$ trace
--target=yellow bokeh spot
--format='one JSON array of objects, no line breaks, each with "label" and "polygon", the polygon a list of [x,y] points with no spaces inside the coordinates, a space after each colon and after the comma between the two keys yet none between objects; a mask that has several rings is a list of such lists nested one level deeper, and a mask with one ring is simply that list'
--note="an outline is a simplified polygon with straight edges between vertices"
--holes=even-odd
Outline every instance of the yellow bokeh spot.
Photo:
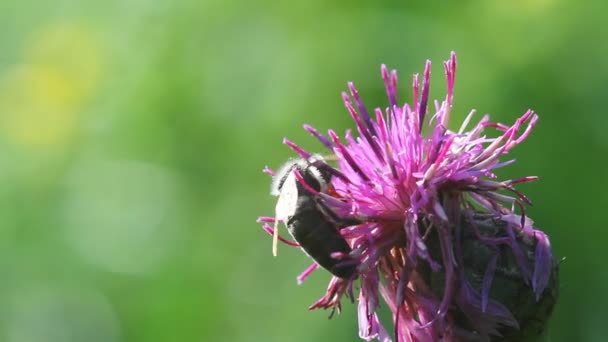
[{"label": "yellow bokeh spot", "polygon": [[25,60],[28,64],[52,67],[62,74],[66,79],[70,80],[75,91],[81,92],[80,96],[85,96],[98,83],[101,72],[101,52],[97,37],[83,26],[65,24],[52,27],[35,34],[25,48],[24,54]]},{"label": "yellow bokeh spot", "polygon": [[35,147],[64,145],[70,141],[75,129],[77,116],[76,95],[72,85],[60,74],[56,70],[39,67],[22,66],[11,70],[11,74],[4,78],[0,84],[0,102],[2,117],[0,125],[5,131],[7,137],[16,143]]},{"label": "yellow bokeh spot", "polygon": [[21,63],[10,68],[0,75],[0,127],[8,139],[14,143],[34,148],[42,148],[61,149],[69,144],[76,135],[80,122],[80,117],[87,101],[93,96],[100,79],[102,65],[99,45],[92,34],[80,26],[72,25],[61,25],[42,30],[27,41],[24,47],[24,55]]}]

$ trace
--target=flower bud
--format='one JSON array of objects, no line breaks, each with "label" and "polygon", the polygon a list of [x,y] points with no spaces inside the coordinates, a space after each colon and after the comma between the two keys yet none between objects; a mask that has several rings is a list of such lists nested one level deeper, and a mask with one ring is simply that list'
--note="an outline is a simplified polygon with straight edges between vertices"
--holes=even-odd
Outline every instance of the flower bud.
[{"label": "flower bud", "polygon": [[[461,258],[461,287],[459,291],[464,297],[458,296],[451,307],[450,314],[464,341],[482,339],[480,334],[494,334],[490,341],[536,341],[546,330],[546,326],[558,296],[558,263],[552,258],[541,262],[548,262],[550,274],[545,289],[534,292],[530,273],[537,261],[536,253],[539,244],[547,243],[544,239],[538,239],[543,233],[529,227],[523,230],[520,225],[499,218],[493,215],[470,212],[462,215],[460,233],[453,238],[461,240]],[[438,297],[445,291],[445,275],[440,271],[435,273],[425,264],[420,264],[419,271]],[[441,252],[437,234],[430,234],[427,241],[432,256],[438,258]],[[497,326],[492,319],[503,318]]]}]

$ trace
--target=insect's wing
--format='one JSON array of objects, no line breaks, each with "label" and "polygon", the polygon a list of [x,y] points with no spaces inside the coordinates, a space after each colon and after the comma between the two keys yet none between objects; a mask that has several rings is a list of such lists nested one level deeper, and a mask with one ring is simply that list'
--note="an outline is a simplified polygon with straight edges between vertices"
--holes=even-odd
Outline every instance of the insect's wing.
[{"label": "insect's wing", "polygon": [[297,180],[293,172],[290,172],[283,184],[280,191],[275,211],[275,216],[277,220],[285,223],[296,213],[298,200],[298,193]]}]

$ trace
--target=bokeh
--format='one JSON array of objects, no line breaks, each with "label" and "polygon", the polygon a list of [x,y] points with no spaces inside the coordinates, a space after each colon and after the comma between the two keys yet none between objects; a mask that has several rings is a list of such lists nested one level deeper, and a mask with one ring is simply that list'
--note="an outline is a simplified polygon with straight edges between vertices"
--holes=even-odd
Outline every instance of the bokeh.
[{"label": "bokeh", "polygon": [[322,147],[301,128],[303,123],[341,132],[353,126],[339,96],[348,81],[354,81],[368,107],[387,105],[379,72],[381,62],[399,70],[401,98],[410,100],[411,74],[422,71],[426,58],[433,60],[431,98],[444,98],[442,63],[454,49],[460,59],[455,91],[454,126],[473,108],[508,124],[530,107],[539,113],[540,121],[531,137],[514,151],[518,162],[499,173],[501,177],[540,176],[540,181],[519,186],[535,203],[527,212],[550,235],[556,256],[567,258],[561,265],[561,296],[549,329],[549,341],[608,341],[608,290],[606,213],[608,132],[606,97],[608,90],[608,31],[605,27],[606,1],[526,0],[500,1],[233,1],[189,0],[167,1],[54,1],[50,2],[0,1],[0,303],[0,342],[138,341],[358,341],[356,306],[345,303],[342,314],[328,321],[328,312],[307,312],[307,307],[324,293],[329,275],[317,270],[303,285],[296,285],[296,277],[310,262],[300,251],[281,246],[278,259],[271,256],[271,241],[255,221],[257,216],[273,214],[274,199],[269,194],[269,178],[260,171],[266,165],[275,167],[294,154],[280,142],[285,135],[314,152]]}]

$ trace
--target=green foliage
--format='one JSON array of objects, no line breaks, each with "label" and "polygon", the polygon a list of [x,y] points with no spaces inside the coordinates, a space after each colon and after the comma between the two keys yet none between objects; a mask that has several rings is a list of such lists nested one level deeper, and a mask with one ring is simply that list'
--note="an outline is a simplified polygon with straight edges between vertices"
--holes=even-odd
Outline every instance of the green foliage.
[{"label": "green foliage", "polygon": [[264,165],[276,167],[292,154],[281,142],[284,135],[312,150],[322,149],[300,126],[308,122],[321,130],[354,128],[339,96],[349,80],[355,81],[367,107],[387,105],[378,69],[382,62],[400,71],[401,100],[409,100],[410,75],[423,69],[425,58],[434,61],[432,98],[444,97],[442,62],[454,49],[460,58],[455,91],[454,123],[460,121],[472,107],[508,124],[530,107],[538,112],[541,120],[531,138],[516,151],[517,164],[504,171],[507,178],[538,174],[540,181],[520,187],[536,204],[527,212],[551,238],[555,254],[569,258],[560,268],[562,290],[549,332],[549,341],[604,341],[608,336],[604,309],[608,303],[605,243],[608,236],[600,220],[605,209],[605,176],[608,117],[604,111],[608,72],[604,1],[463,1],[442,3],[382,2],[268,1],[84,2],[62,0],[45,3],[28,1],[0,3],[0,47],[0,274],[0,341],[298,341],[357,340],[356,306],[345,302],[343,315],[328,321],[324,312],[308,312],[305,308],[323,294],[329,276],[319,270],[300,287],[294,279],[310,262],[301,252],[281,245],[278,258],[271,258],[271,241],[254,221],[258,215],[273,215],[274,199],[268,194],[269,178],[260,172]]}]

